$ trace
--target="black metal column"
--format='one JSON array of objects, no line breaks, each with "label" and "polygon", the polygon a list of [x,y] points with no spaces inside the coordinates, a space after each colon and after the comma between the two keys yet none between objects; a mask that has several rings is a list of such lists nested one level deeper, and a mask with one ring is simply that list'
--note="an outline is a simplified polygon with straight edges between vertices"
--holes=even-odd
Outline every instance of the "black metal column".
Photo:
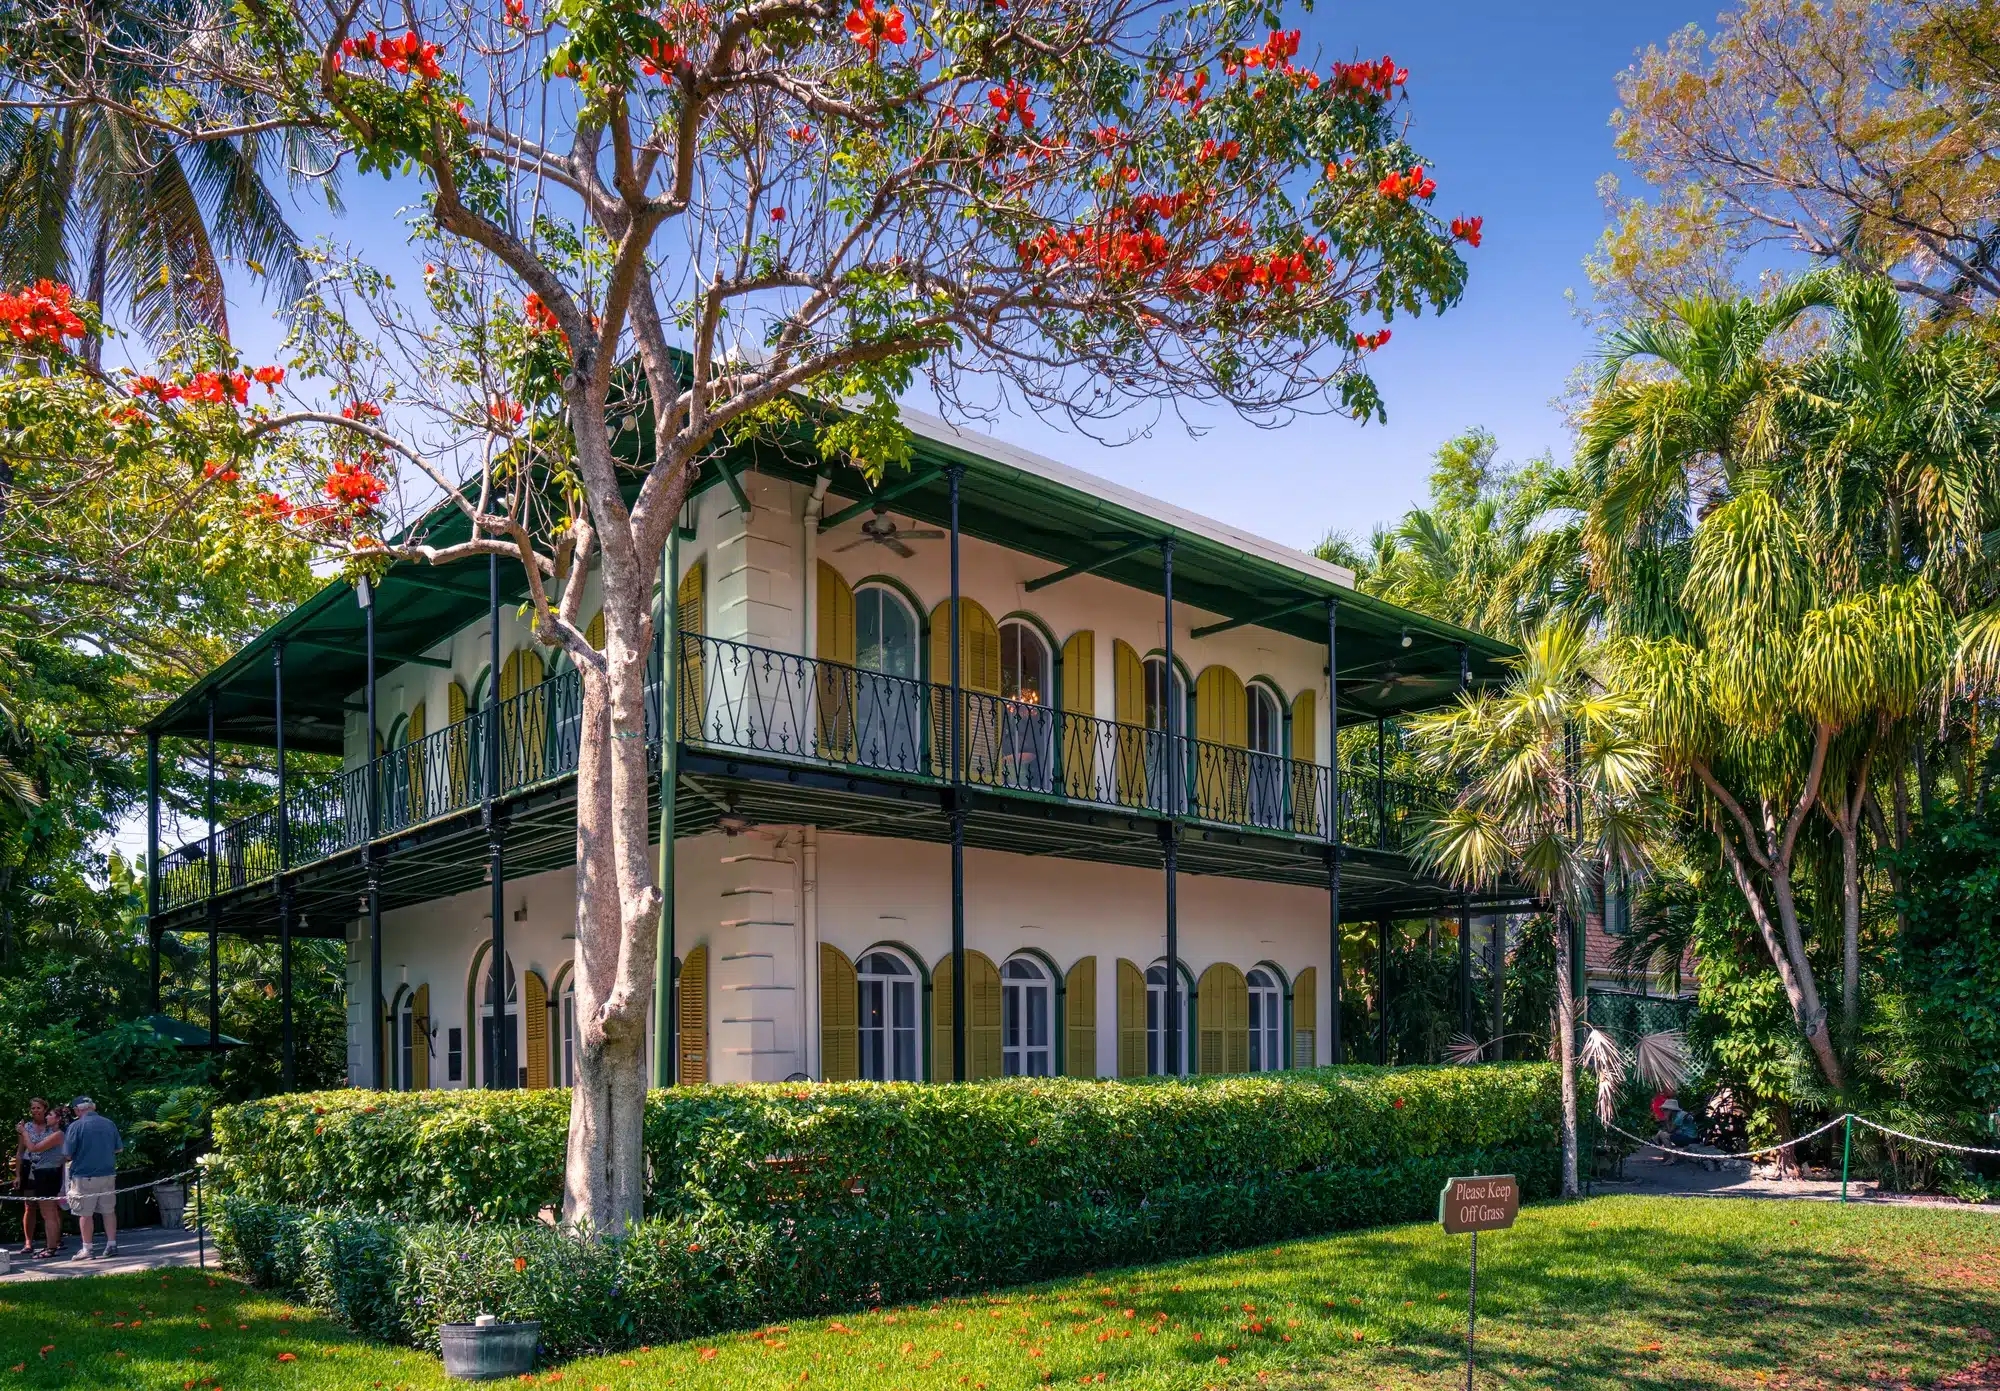
[{"label": "black metal column", "polygon": [[1327,816],[1329,903],[1329,997],[1331,1009],[1329,1037],[1330,1061],[1334,1064],[1344,1062],[1341,1018],[1343,986],[1341,880],[1342,834],[1337,657],[1339,599],[1335,597],[1328,600],[1329,758]]},{"label": "black metal column", "polygon": [[366,823],[368,842],[365,856],[370,948],[370,997],[366,1017],[369,1021],[372,1086],[378,1091],[388,1088],[386,1051],[378,848],[376,844],[380,829],[380,767],[377,744],[377,713],[374,592],[372,583],[364,576],[356,593],[364,614],[365,642],[365,730],[364,750],[367,772],[365,787],[368,804]]},{"label": "black metal column", "polygon": [[1177,906],[1177,817],[1181,804],[1180,741],[1184,715],[1174,698],[1175,684],[1173,573],[1173,540],[1169,536],[1160,542],[1164,604],[1164,661],[1162,695],[1165,757],[1163,763],[1166,798],[1161,829],[1165,880],[1166,981],[1164,999],[1166,1010],[1164,1072],[1177,1077],[1186,1071],[1181,1034]]},{"label": "black metal column", "polygon": [[218,845],[215,804],[217,765],[216,742],[216,697],[212,687],[207,697],[207,762],[204,800],[207,825],[207,872],[208,890],[207,905],[209,1016],[209,1043],[212,1051],[219,1045],[219,960]]},{"label": "black metal column", "polygon": [[1471,919],[1468,896],[1461,894],[1459,920],[1459,955],[1461,1032],[1467,1037],[1474,1037],[1473,1013],[1474,1009],[1472,972],[1473,962]]},{"label": "black metal column", "polygon": [[1389,1014],[1390,986],[1389,988],[1391,920],[1385,917],[1378,924],[1379,947],[1378,984],[1378,1062],[1385,1067],[1390,1061]]},{"label": "black metal column", "polygon": [[1386,741],[1386,718],[1378,715],[1377,725],[1375,809],[1376,815],[1376,848],[1385,850],[1391,848],[1386,813],[1385,747]]},{"label": "black metal column", "polygon": [[500,744],[502,725],[498,693],[501,679],[498,555],[489,555],[489,663],[486,778],[484,814],[488,836],[490,937],[489,976],[493,1000],[493,1062],[485,1081],[488,1088],[505,1089],[516,1087],[518,1079],[513,1059],[512,1036],[506,998],[508,967],[505,929],[504,829],[498,804],[501,769]]},{"label": "black metal column", "polygon": [[662,898],[656,944],[654,1086],[673,1086],[677,1078],[677,1035],[675,938],[676,872],[675,853],[679,718],[678,553],[681,525],[678,515],[673,520],[661,559],[659,632],[654,636],[659,660],[658,733],[660,740],[660,789],[658,885]]},{"label": "black metal column", "polygon": [[160,987],[160,934],[156,924],[159,911],[159,762],[160,740],[158,733],[149,731],[147,738],[147,817],[146,872],[147,932],[149,948],[150,1011],[157,1015],[161,1010]]},{"label": "black metal column", "polygon": [[284,690],[283,685],[285,644],[281,641],[273,644],[273,685],[275,750],[278,785],[278,872],[276,884],[279,917],[281,1041],[281,1083],[284,1091],[292,1090],[295,1079],[295,1044],[292,983],[293,929],[293,906],[289,879],[290,855],[288,778],[285,739]]},{"label": "black metal column", "polygon": [[962,684],[960,488],[963,468],[955,464],[946,467],[949,495],[949,693],[948,750],[951,805],[952,1019],[952,1080],[965,1081],[968,1071],[967,1042],[968,1038],[964,884],[964,746]]}]

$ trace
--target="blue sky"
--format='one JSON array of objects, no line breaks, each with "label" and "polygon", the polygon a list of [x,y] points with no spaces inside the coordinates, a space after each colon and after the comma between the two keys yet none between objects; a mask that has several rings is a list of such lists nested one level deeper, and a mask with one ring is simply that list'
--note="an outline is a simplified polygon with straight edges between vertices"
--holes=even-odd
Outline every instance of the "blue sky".
[{"label": "blue sky", "polygon": [[[1008,420],[995,430],[1016,443],[1289,544],[1309,547],[1331,527],[1361,534],[1423,498],[1431,453],[1443,439],[1476,424],[1496,432],[1503,458],[1567,452],[1569,439],[1552,402],[1593,341],[1564,298],[1566,289],[1585,293],[1581,264],[1604,224],[1595,181],[1617,167],[1609,125],[1617,76],[1639,50],[1692,21],[1712,30],[1717,2],[1552,0],[1509,6],[1454,0],[1323,4],[1303,21],[1302,55],[1326,61],[1389,54],[1407,68],[1412,140],[1438,179],[1437,210],[1485,217],[1484,245],[1469,253],[1470,284],[1463,302],[1441,318],[1396,321],[1393,342],[1373,359],[1390,411],[1387,425],[1315,417],[1272,432],[1216,412],[1196,439],[1170,416],[1141,441],[1114,446],[1029,418]],[[397,209],[412,197],[411,186],[349,176],[345,217],[301,213],[300,227],[368,248],[390,265],[416,266],[393,242]],[[270,350],[280,334],[254,299],[234,306],[236,335],[253,357]]]}]

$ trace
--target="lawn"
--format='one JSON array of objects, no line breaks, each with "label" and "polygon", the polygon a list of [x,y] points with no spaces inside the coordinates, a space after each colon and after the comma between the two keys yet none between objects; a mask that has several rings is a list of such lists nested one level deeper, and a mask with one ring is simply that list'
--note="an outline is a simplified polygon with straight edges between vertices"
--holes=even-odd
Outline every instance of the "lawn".
[{"label": "lawn", "polygon": [[[1515,1230],[1481,1240],[1480,1379],[1483,1386],[1593,1388],[1923,1386],[1993,1358],[2000,1319],[2000,1214],[1984,1211],[1611,1197],[1526,1209]],[[824,1319],[542,1368],[536,1381],[581,1388],[857,1387],[987,1391],[1079,1382],[1136,1388],[1447,1387],[1462,1385],[1467,1240],[1414,1224],[935,1303]],[[449,1386],[432,1357],[360,1341],[306,1311],[215,1276],[185,1271],[0,1287],[0,1387],[89,1387],[118,1391],[192,1387],[274,1391]]]}]

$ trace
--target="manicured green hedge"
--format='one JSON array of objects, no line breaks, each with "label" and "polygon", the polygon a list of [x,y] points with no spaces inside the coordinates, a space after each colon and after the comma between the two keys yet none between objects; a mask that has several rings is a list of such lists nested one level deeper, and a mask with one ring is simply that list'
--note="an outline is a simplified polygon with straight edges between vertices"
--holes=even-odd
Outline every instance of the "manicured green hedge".
[{"label": "manicured green hedge", "polygon": [[434,1344],[436,1324],[483,1311],[543,1319],[545,1344],[558,1355],[1158,1259],[1430,1215],[1443,1179],[1454,1173],[1515,1171],[1532,1197],[1557,1190],[1557,1072],[1545,1063],[1466,1068],[1332,1069],[1267,1076],[1127,1083],[1038,1078],[955,1086],[716,1086],[653,1093],[646,1126],[651,1172],[648,1223],[620,1242],[586,1244],[532,1218],[559,1200],[567,1093],[330,1093],[250,1103],[219,1113],[211,1170],[222,1242],[231,1260],[257,1283],[285,1289],[375,1335]]},{"label": "manicured green hedge", "polygon": [[[1377,1164],[1465,1151],[1540,1147],[1554,1144],[1558,1096],[1555,1070],[1544,1063],[1388,1070],[1356,1066],[1261,1076],[1146,1082],[1025,1079],[960,1086],[874,1084],[722,1086],[658,1090],[648,1099],[649,1209],[659,1215],[760,1221],[779,1213],[1029,1209],[1087,1196],[1094,1206],[1127,1207],[1196,1177],[1219,1186],[1253,1184],[1272,1174]],[[254,1102],[218,1112],[213,1177],[218,1190],[254,1201],[381,1213],[412,1220],[527,1219],[559,1201],[569,1094],[552,1092],[319,1093]]]},{"label": "manicured green hedge", "polygon": [[254,1282],[308,1301],[370,1336],[435,1348],[437,1325],[486,1313],[541,1320],[544,1355],[556,1357],[698,1336],[790,1318],[927,1298],[1354,1227],[1431,1217],[1444,1179],[1455,1173],[1513,1171],[1530,1197],[1549,1196],[1558,1188],[1559,1156],[1552,1146],[1524,1149],[1461,1151],[1381,1165],[1270,1174],[1248,1185],[1190,1179],[1154,1191],[1142,1206],[1108,1206],[1083,1196],[1037,1208],[820,1212],[803,1219],[736,1223],[679,1216],[652,1219],[622,1241],[592,1245],[543,1223],[409,1223],[381,1214],[306,1209],[231,1196],[221,1204],[216,1229],[225,1257]]}]

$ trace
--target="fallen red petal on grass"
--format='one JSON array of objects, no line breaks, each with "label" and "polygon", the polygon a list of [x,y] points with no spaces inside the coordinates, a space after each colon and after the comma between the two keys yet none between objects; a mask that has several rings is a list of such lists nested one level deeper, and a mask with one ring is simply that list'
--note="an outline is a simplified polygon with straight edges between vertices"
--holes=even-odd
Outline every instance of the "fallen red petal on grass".
[{"label": "fallen red petal on grass", "polygon": [[1638,1347],[1635,1351],[1642,1352],[1657,1352],[1662,1350],[1662,1343],[1655,1341]]},{"label": "fallen red petal on grass", "polygon": [[277,1359],[280,1363],[297,1361],[296,1355],[290,1352],[284,1352],[277,1355]]}]

